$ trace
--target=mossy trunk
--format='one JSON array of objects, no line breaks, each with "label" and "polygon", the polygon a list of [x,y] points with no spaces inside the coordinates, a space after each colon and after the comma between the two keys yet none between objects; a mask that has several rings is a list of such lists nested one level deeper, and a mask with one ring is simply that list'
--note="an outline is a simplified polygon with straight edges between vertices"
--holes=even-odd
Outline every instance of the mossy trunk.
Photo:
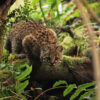
[{"label": "mossy trunk", "polygon": [[4,23],[4,19],[5,21],[9,10],[11,6],[16,0],[0,0],[0,60],[1,60],[3,52],[3,41],[4,43],[3,39],[4,41],[4,37],[6,30],[6,23]]},{"label": "mossy trunk", "polygon": [[[46,65],[42,65],[34,77],[34,79],[32,80],[43,81],[41,82],[46,81],[52,80],[54,81],[61,80],[65,80],[69,83],[73,83],[80,84],[93,81],[93,72],[92,63],[90,59],[88,58],[84,58],[74,57],[64,56],[63,60],[61,64],[53,68],[50,68],[52,67]],[[34,71],[34,68],[33,69]]]},{"label": "mossy trunk", "polygon": [[0,23],[0,59],[1,59],[3,52],[3,43],[4,37],[6,30],[6,26],[1,20]]},{"label": "mossy trunk", "polygon": [[[63,61],[59,65],[55,67],[51,67],[46,65],[41,65],[43,66],[38,67],[38,71],[35,74],[35,76],[33,71],[33,74],[31,74],[31,81],[39,81],[39,83],[44,82],[44,83],[50,81],[65,80],[69,83],[73,83],[80,84],[88,82],[93,81],[93,71],[92,62],[89,58],[85,57],[83,58],[77,57],[65,56],[64,54]],[[26,62],[26,60],[17,60],[13,62],[15,66],[16,67]],[[34,66],[33,65],[33,70],[34,70]]]}]

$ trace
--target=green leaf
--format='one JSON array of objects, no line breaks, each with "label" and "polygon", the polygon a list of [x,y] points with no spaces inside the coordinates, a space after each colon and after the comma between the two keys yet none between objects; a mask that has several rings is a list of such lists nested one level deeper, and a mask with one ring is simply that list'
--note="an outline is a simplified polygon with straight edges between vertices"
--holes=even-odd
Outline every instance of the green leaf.
[{"label": "green leaf", "polygon": [[74,100],[82,91],[86,90],[86,88],[90,87],[96,84],[95,83],[94,81],[89,83],[83,84],[78,86],[78,88],[75,92],[70,98],[70,100]]},{"label": "green leaf", "polygon": [[21,72],[22,68],[25,68],[27,65],[27,63],[23,63],[25,64],[21,64],[16,68],[16,72],[17,71]]},{"label": "green leaf", "polygon": [[76,84],[72,84],[70,85],[64,90],[63,95],[64,96],[68,95],[73,89],[77,87]]},{"label": "green leaf", "polygon": [[57,82],[53,84],[53,87],[59,86],[59,85],[63,84],[67,85],[67,82],[62,80],[61,80],[57,81]]},{"label": "green leaf", "polygon": [[21,73],[22,74],[16,77],[17,80],[21,80],[26,79],[24,78],[30,74],[32,70],[32,66],[31,66],[29,67],[28,67],[25,71]]},{"label": "green leaf", "polygon": [[25,83],[19,83],[19,81],[16,87],[16,91],[18,91],[18,93],[21,93],[23,89],[24,90],[26,88],[29,83],[28,79],[27,81],[23,82]]},{"label": "green leaf", "polygon": [[17,94],[21,97],[22,100],[28,100],[24,97],[26,96],[24,96],[20,93]]},{"label": "green leaf", "polygon": [[42,90],[40,91],[44,90],[41,88],[35,88],[35,90]]},{"label": "green leaf", "polygon": [[31,6],[35,6],[33,5],[38,2],[38,0],[33,0],[31,4]]},{"label": "green leaf", "polygon": [[84,88],[84,89],[95,85],[97,83],[94,81],[89,83],[83,84],[78,86],[78,88]]},{"label": "green leaf", "polygon": [[90,89],[82,95],[80,96],[79,100],[82,100],[86,97],[90,96],[90,95],[95,93],[95,89]]}]

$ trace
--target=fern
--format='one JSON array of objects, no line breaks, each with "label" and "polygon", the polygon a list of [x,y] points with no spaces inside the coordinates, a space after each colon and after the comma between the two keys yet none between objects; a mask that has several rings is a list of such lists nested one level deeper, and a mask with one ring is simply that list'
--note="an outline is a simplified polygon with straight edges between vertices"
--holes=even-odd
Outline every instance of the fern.
[{"label": "fern", "polygon": [[[66,81],[60,81],[62,80],[58,81],[52,86],[55,87],[61,85],[66,85],[66,89],[63,91],[63,95],[64,97],[68,95],[70,93],[75,89],[76,89],[72,95],[71,94],[70,100],[73,100],[80,95],[81,92],[85,92],[80,96],[79,100],[83,100],[84,98],[88,97],[93,94],[95,93],[95,89],[93,86],[97,83],[95,81],[88,83],[83,84],[78,86],[75,84],[70,84],[68,85]],[[89,89],[87,89],[91,87],[92,87],[94,88]],[[94,97],[93,100],[95,99]]]},{"label": "fern", "polygon": [[25,77],[29,75],[30,74],[32,70],[32,66],[28,66],[30,67],[26,67],[28,68],[18,76],[17,75],[16,79],[21,81],[25,79]]},{"label": "fern", "polygon": [[[18,69],[17,67],[17,71],[20,71],[21,72],[21,74],[16,76],[17,83],[16,81],[16,87],[15,88],[20,97],[24,100],[26,100],[26,99],[22,94],[23,91],[24,93],[24,89],[28,86],[29,82],[30,81],[26,80],[26,77],[29,76],[32,70],[32,66],[26,65],[28,64],[22,64],[24,65],[20,65]],[[22,73],[21,71],[21,69],[25,67],[26,68]],[[27,81],[24,81],[25,80]]]},{"label": "fern", "polygon": [[72,84],[70,85],[64,90],[63,95],[64,96],[68,95],[73,89],[77,87],[76,84]]},{"label": "fern", "polygon": [[53,86],[54,87],[64,84],[67,85],[67,82],[65,81],[60,80],[56,82]]},{"label": "fern", "polygon": [[79,100],[83,100],[84,98],[89,96],[94,93],[95,93],[95,89],[88,89],[87,92],[86,92],[82,95],[80,96]]},{"label": "fern", "polygon": [[79,85],[77,89],[73,95],[71,96],[70,100],[74,100],[78,95],[79,97],[79,95],[82,91],[86,91],[86,88],[88,88],[95,85],[95,82],[90,82],[92,83],[88,83],[81,85]]}]

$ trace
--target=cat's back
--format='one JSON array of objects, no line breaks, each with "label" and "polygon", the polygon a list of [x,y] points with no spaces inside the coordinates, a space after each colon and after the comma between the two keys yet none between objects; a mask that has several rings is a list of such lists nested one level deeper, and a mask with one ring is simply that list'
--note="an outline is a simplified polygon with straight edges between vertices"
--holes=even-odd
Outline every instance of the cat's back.
[{"label": "cat's back", "polygon": [[14,25],[8,37],[10,37],[10,40],[13,41],[14,39],[14,42],[16,37],[16,40],[21,41],[25,38],[24,37],[31,34],[33,37],[34,35],[34,37],[38,42],[38,44],[43,45],[41,44],[45,45],[46,44],[57,43],[57,37],[55,33],[52,29],[48,28],[34,20],[30,19],[31,20],[23,21],[22,21]]},{"label": "cat's back", "polygon": [[[46,27],[41,24],[40,24],[36,21],[31,19],[31,20],[24,21],[24,20],[21,21],[16,24],[14,24],[12,30],[10,32],[9,36],[11,39],[14,38],[18,37],[22,39],[27,35],[32,34],[35,36],[40,35],[41,35],[41,33],[40,31],[42,30],[46,30]],[[39,33],[39,32],[40,32],[40,33]]]}]

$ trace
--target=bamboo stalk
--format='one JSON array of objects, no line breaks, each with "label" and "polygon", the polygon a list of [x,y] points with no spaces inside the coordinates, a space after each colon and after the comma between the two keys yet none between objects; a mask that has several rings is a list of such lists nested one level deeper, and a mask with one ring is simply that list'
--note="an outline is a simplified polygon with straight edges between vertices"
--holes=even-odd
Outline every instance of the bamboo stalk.
[{"label": "bamboo stalk", "polygon": [[100,68],[99,64],[100,66],[99,59],[99,54],[97,50],[96,51],[96,47],[94,41],[94,33],[92,27],[89,23],[90,23],[89,18],[89,14],[85,12],[82,4],[80,0],[74,0],[74,1],[76,4],[81,13],[83,19],[85,24],[87,25],[88,33],[90,37],[90,42],[92,47],[93,57],[94,70],[94,74],[96,81],[97,88],[96,92],[97,100],[100,100]]}]

